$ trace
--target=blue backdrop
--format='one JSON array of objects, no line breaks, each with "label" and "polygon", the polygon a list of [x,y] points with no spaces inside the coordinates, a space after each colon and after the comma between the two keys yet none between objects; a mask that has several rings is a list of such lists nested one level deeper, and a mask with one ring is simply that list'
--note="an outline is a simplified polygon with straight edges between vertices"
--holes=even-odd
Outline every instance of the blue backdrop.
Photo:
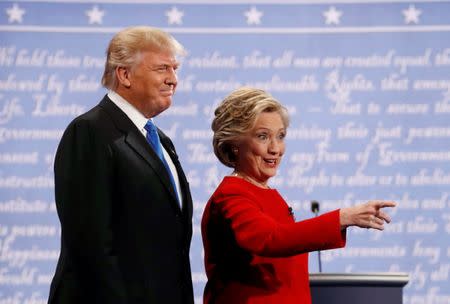
[{"label": "blue backdrop", "polygon": [[[346,249],[322,252],[324,272],[408,272],[411,280],[405,289],[404,304],[450,303],[450,5],[450,1],[230,1],[112,1],[31,0],[26,1],[0,1],[0,303],[45,303],[58,256],[60,229],[54,205],[53,157],[62,132],[72,119],[97,104],[106,91],[100,85],[106,46],[113,34],[126,26],[143,24],[164,28],[171,33],[189,50],[179,74],[180,83],[172,108],[155,120],[174,141],[191,185],[195,205],[194,232],[191,255],[196,302],[200,301],[205,281],[199,225],[203,208],[216,185],[229,170],[218,163],[212,152],[210,125],[213,111],[219,101],[233,89],[244,84],[268,90],[289,109],[291,117],[286,154],[278,176],[271,181],[293,208],[298,220],[311,217],[310,200],[320,201],[322,212],[377,198],[397,200],[399,206],[390,212],[394,221],[383,233],[361,229],[349,229]],[[310,255],[310,272],[318,271],[316,252]]]}]

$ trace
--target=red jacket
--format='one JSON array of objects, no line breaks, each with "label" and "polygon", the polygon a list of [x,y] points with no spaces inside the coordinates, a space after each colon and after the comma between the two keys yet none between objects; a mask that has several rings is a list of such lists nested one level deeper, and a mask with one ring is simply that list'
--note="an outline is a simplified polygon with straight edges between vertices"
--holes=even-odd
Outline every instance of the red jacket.
[{"label": "red jacket", "polygon": [[204,293],[204,303],[266,303],[311,303],[308,275],[308,252],[341,247],[345,246],[345,232],[341,231],[339,220],[339,210],[333,211],[312,219],[295,222],[286,203],[276,190],[260,188],[238,177],[225,177],[206,205],[202,220],[202,232],[205,254],[205,266],[208,279]]}]

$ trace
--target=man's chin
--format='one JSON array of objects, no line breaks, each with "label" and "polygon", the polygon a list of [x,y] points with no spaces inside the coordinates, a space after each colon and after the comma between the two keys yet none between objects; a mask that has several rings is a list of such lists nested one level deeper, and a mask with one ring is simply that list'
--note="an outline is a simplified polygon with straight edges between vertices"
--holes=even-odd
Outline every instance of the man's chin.
[{"label": "man's chin", "polygon": [[172,99],[170,98],[164,98],[164,100],[160,102],[160,112],[167,111],[165,110],[169,109],[172,104]]}]

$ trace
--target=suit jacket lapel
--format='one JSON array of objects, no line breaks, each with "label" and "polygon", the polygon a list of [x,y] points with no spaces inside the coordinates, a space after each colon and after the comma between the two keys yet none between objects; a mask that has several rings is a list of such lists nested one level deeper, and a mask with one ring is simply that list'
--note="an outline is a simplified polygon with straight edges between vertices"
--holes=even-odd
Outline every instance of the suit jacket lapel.
[{"label": "suit jacket lapel", "polygon": [[170,140],[165,134],[158,130],[158,133],[162,144],[169,155],[176,168],[181,188],[181,193],[183,196],[183,211],[187,213],[190,216],[192,216],[192,198],[191,198],[187,179],[182,168],[177,155],[174,149],[173,145]]},{"label": "suit jacket lapel", "polygon": [[109,113],[117,128],[123,131],[125,135],[125,142],[149,164],[164,185],[170,193],[177,208],[179,210],[177,197],[171,184],[170,179],[164,165],[148,143],[142,134],[124,112],[118,108],[106,95],[100,103],[100,106],[106,110]]}]

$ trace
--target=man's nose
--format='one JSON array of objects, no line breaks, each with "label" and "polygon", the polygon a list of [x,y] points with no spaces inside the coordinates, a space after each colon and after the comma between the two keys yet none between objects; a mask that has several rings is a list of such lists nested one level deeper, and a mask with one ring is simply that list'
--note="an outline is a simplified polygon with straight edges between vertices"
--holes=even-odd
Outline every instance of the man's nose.
[{"label": "man's nose", "polygon": [[177,84],[177,77],[176,72],[173,68],[169,68],[168,71],[167,76],[165,82],[165,84],[170,85],[176,86]]}]

